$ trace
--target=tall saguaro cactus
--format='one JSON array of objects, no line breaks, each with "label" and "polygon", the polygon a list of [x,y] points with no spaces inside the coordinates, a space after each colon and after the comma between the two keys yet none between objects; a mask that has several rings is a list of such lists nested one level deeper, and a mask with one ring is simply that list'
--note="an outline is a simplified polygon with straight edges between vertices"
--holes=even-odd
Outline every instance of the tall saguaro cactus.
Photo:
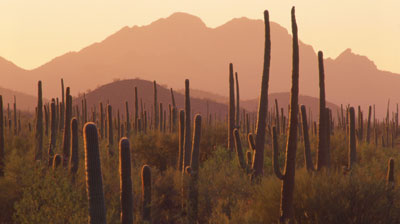
[{"label": "tall saguaro cactus", "polygon": [[190,161],[191,139],[191,126],[190,121],[191,123],[190,100],[189,81],[187,78],[185,81],[185,122],[184,145],[184,149],[183,172],[185,167],[190,165]]},{"label": "tall saguaro cactus", "polygon": [[235,149],[237,156],[239,164],[242,169],[246,169],[246,163],[243,152],[240,137],[239,132],[237,128],[235,128],[233,132],[234,132],[235,144]]},{"label": "tall saguaro cactus", "polygon": [[149,166],[145,164],[142,168],[141,176],[142,180],[142,217],[143,221],[151,222],[151,170]]},{"label": "tall saguaro cactus", "polygon": [[99,106],[100,108],[100,131],[101,139],[105,138],[104,137],[104,111],[102,102],[101,101]]},{"label": "tall saguaro cactus", "polygon": [[185,114],[184,110],[180,110],[179,115],[179,146],[178,165],[178,170],[183,172],[184,171],[183,167],[184,153],[184,139],[185,121]]},{"label": "tall saguaro cactus", "polygon": [[368,114],[367,129],[367,134],[366,139],[367,143],[370,143],[371,127],[371,116],[372,108],[373,107],[369,106]]},{"label": "tall saguaro cactus", "polygon": [[158,109],[157,92],[157,85],[155,80],[153,83],[154,88],[153,86],[154,94],[154,104],[153,108],[154,112],[153,114],[154,124],[153,129],[156,130],[158,129],[159,125],[159,114]]},{"label": "tall saguaro cactus", "polygon": [[[134,129],[135,131],[133,132],[140,132],[138,131],[139,127],[138,126],[139,112],[138,95],[138,90],[136,86],[134,90],[135,94],[135,112]],[[143,117],[140,118],[143,119]]]},{"label": "tall saguaro cactus", "polygon": [[304,153],[306,168],[309,171],[314,171],[314,167],[313,162],[311,156],[311,150],[309,136],[307,121],[307,116],[306,109],[304,105],[301,105],[301,112],[303,136],[304,144]]},{"label": "tall saguaro cactus", "polygon": [[235,111],[236,128],[240,128],[240,98],[239,87],[238,74],[239,73],[235,72],[236,89],[236,113]]},{"label": "tall saguaro cactus", "polygon": [[229,101],[228,120],[228,150],[231,152],[233,152],[234,143],[233,134],[233,130],[235,126],[235,107],[234,88],[234,80],[233,69],[233,65],[231,62],[229,65]]},{"label": "tall saguaro cactus", "polygon": [[195,116],[194,129],[191,158],[190,169],[191,169],[190,174],[189,194],[188,213],[188,217],[189,223],[197,223],[198,217],[198,186],[199,164],[200,147],[201,129],[201,116],[202,115],[198,114]]},{"label": "tall saguaro cactus", "polygon": [[323,167],[327,167],[329,166],[328,161],[329,163],[329,150],[327,146],[327,120],[325,117],[326,113],[325,110],[326,106],[325,99],[325,84],[324,77],[325,77],[323,61],[323,55],[322,51],[319,51],[318,54],[319,76],[320,95],[319,116],[318,140],[317,159],[317,170],[319,170],[323,168]]},{"label": "tall saguaro cactus", "polygon": [[[126,110],[126,137],[128,137],[129,139],[131,127],[130,118],[128,103],[128,101],[125,102]],[[122,135],[123,137],[123,132]]]},{"label": "tall saguaro cactus", "polygon": [[130,146],[129,141],[126,137],[122,137],[119,143],[119,162],[120,184],[120,192],[121,210],[121,214],[120,219],[122,224],[133,224],[133,201],[132,188],[131,171]]},{"label": "tall saguaro cactus", "polygon": [[349,125],[349,136],[348,155],[348,169],[351,169],[352,165],[352,164],[356,162],[356,143],[355,124],[355,112],[353,107],[350,107],[349,110],[349,120],[350,118]]},{"label": "tall saguaro cactus", "polygon": [[98,134],[96,126],[93,122],[88,122],[90,123],[86,123],[83,129],[84,138],[85,156],[86,187],[89,205],[89,224],[106,224],[106,210],[105,205],[102,178],[101,163],[100,158],[98,138]]},{"label": "tall saguaro cactus", "polygon": [[35,160],[40,160],[42,159],[43,141],[43,112],[42,93],[42,82],[40,81],[38,81],[38,101],[37,110],[36,127],[36,131],[35,135],[36,139],[36,143]]},{"label": "tall saguaro cactus", "polygon": [[57,132],[56,107],[55,103],[56,104],[54,99],[53,98],[51,103],[50,110],[50,142],[48,152],[48,165],[51,167],[54,154],[54,150],[56,146]]},{"label": "tall saguaro cactus", "polygon": [[70,94],[70,89],[68,86],[66,89],[66,95],[65,114],[64,112],[65,118],[64,126],[63,145],[63,167],[66,167],[68,164],[70,150],[71,138],[71,126],[70,126],[72,114],[72,98]]},{"label": "tall saguaro cactus", "polygon": [[280,223],[293,223],[293,209],[292,205],[295,179],[295,165],[297,145],[298,116],[298,105],[299,83],[299,52],[297,30],[297,26],[295,16],[295,8],[293,7],[291,11],[291,15],[293,39],[292,84],[290,100],[289,123],[289,129],[286,147],[285,171],[283,175],[279,168],[277,158],[277,148],[276,129],[273,127],[274,153],[274,170],[277,177],[282,180],[281,200],[280,207]]},{"label": "tall saguaro cactus", "polygon": [[108,122],[107,126],[108,132],[108,152],[111,157],[113,154],[112,150],[113,142],[113,131],[112,114],[112,109],[111,105],[107,105],[107,122]]},{"label": "tall saguaro cactus", "polygon": [[3,113],[3,99],[1,94],[0,97],[0,176],[3,176],[4,174],[4,154],[5,156],[4,147],[4,125],[3,120],[4,122]]},{"label": "tall saguaro cactus", "polygon": [[70,121],[71,137],[71,147],[70,151],[69,168],[69,172],[74,175],[77,173],[79,163],[78,144],[78,122],[76,118],[72,118],[71,123]]},{"label": "tall saguaro cactus", "polygon": [[269,22],[269,14],[267,10],[264,11],[265,33],[265,41],[264,58],[263,73],[261,83],[261,92],[259,102],[258,113],[256,134],[255,149],[255,153],[253,153],[253,157],[252,168],[254,172],[253,177],[260,176],[263,172],[265,135],[267,114],[268,110],[268,91],[269,75],[271,52],[270,27]]},{"label": "tall saguaro cactus", "polygon": [[14,100],[13,109],[14,107],[13,113],[14,117],[13,115],[14,121],[14,135],[17,135],[18,134],[17,129],[17,111],[16,100],[16,96],[14,96]]}]

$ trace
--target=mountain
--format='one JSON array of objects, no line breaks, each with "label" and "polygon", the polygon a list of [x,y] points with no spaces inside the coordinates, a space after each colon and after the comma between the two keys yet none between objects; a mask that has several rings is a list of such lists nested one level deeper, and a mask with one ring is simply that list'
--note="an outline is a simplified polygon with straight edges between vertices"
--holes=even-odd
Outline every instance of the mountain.
[{"label": "mountain", "polygon": [[[0,87],[0,95],[2,95],[3,101],[3,109],[7,111],[8,103],[11,111],[13,110],[14,98],[15,95],[17,106],[17,111],[21,110],[24,111],[34,111],[34,109],[37,105],[37,96],[34,96],[19,92]],[[46,102],[46,99],[43,100]]]},{"label": "mountain", "polygon": [[[140,100],[142,100],[144,108],[148,112],[152,111],[154,101],[153,82],[139,79],[130,79],[126,80],[119,80],[99,87],[85,95],[87,102],[88,112],[88,116],[91,117],[91,112],[95,106],[97,112],[99,109],[99,103],[102,102],[104,106],[108,103],[113,106],[114,117],[119,109],[121,116],[125,115],[125,102],[128,102],[130,114],[134,115],[134,87],[138,87],[139,113],[140,111]],[[199,113],[205,116],[207,113],[207,103],[208,105],[208,112],[214,116],[216,114],[219,119],[225,119],[227,112],[227,101],[223,102],[216,102],[212,99],[199,95],[199,91],[194,90],[190,90],[191,102],[191,109],[192,115]],[[269,108],[274,110],[274,100],[277,99],[279,107],[284,109],[284,113],[287,114],[287,105],[289,105],[289,93],[274,93],[269,95]],[[163,109],[167,111],[168,117],[168,105],[172,103],[170,90],[167,86],[157,84],[157,89],[158,103],[163,103]],[[300,104],[305,104],[308,112],[311,108],[313,115],[318,115],[319,99],[312,97],[300,95],[299,100]],[[245,109],[246,111],[255,112],[258,106],[258,99],[246,100],[241,102],[241,110]],[[184,95],[178,91],[174,91],[177,108],[184,109]],[[335,118],[339,107],[331,103],[327,102],[327,105],[332,111]],[[74,104],[81,108],[83,96],[80,96],[74,99]],[[214,94],[202,92],[206,96],[213,96]],[[314,116],[314,120],[317,118]]]},{"label": "mountain", "polygon": [[[60,56],[35,69],[27,71],[12,65],[0,62],[1,79],[6,80],[8,88],[36,95],[36,84],[38,79],[43,80],[44,94],[48,98],[60,95],[60,77],[64,78],[66,86],[70,86],[73,95],[110,82],[114,79],[123,78],[139,78],[149,80],[156,80],[160,83],[167,84],[175,89],[181,89],[184,85],[184,79],[190,78],[192,88],[227,96],[228,90],[228,65],[231,61],[239,75],[241,94],[242,99],[258,98],[262,70],[264,39],[264,21],[244,18],[234,19],[216,28],[209,28],[197,17],[184,13],[175,13],[167,18],[163,18],[144,26],[125,27],[100,42],[88,46],[77,52],[70,52]],[[336,104],[344,104],[361,105],[366,112],[366,105],[376,104],[377,115],[383,115],[386,110],[386,102],[390,98],[392,102],[400,102],[400,96],[397,90],[400,85],[400,75],[379,70],[367,57],[358,55],[347,49],[335,59],[325,59],[326,91],[327,99]],[[271,21],[271,36],[272,48],[269,92],[286,92],[290,91],[291,75],[291,36],[286,29]],[[316,51],[310,46],[300,41],[300,94],[317,97],[319,92],[318,85],[318,68]],[[299,34],[301,40],[301,27],[299,27]]]},{"label": "mountain", "polygon": [[[113,108],[113,115],[114,117],[119,109],[121,115],[125,115],[125,102],[128,102],[129,111],[131,115],[134,115],[134,88],[138,87],[139,113],[141,105],[140,101],[142,100],[143,104],[143,109],[151,113],[154,103],[153,82],[139,79],[130,79],[128,80],[119,80],[99,87],[92,91],[85,94],[88,110],[88,116],[91,117],[91,112],[95,106],[97,112],[99,109],[99,103],[102,102],[104,106],[109,103]],[[191,114],[201,113],[204,116],[207,112],[207,105],[208,103],[209,113],[213,115],[216,113],[219,118],[223,119],[227,113],[227,106],[223,104],[208,100],[199,99],[191,96]],[[170,89],[165,86],[157,84],[157,102],[163,104],[163,108],[166,112],[168,117],[169,104],[172,104],[172,101]],[[184,95],[174,91],[174,95],[177,107],[180,109],[184,109]],[[73,103],[81,108],[81,103],[84,96],[80,96],[75,98]]]}]

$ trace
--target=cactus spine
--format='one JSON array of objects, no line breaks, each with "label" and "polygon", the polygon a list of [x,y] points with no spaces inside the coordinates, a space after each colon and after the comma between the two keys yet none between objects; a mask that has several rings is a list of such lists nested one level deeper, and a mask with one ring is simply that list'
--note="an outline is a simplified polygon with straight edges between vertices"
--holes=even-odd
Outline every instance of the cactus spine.
[{"label": "cactus spine", "polygon": [[273,157],[274,161],[274,171],[277,177],[282,181],[280,211],[280,223],[293,223],[293,209],[292,204],[295,179],[295,165],[297,145],[298,116],[299,73],[299,52],[297,30],[297,26],[295,16],[295,8],[293,7],[291,11],[291,15],[293,39],[293,55],[292,84],[290,101],[289,120],[289,126],[288,137],[286,147],[285,171],[283,175],[279,168],[277,157],[277,146],[276,129],[273,128],[274,153]]},{"label": "cactus spine", "polygon": [[71,123],[70,121],[71,137],[71,147],[70,151],[69,168],[69,172],[74,175],[77,173],[79,163],[78,144],[78,122],[76,118],[72,118]]},{"label": "cactus spine", "polygon": [[85,158],[86,185],[86,187],[89,205],[89,224],[106,224],[106,210],[104,200],[102,177],[100,155],[99,150],[98,135],[96,126],[93,122],[85,123],[84,130],[84,136]]},{"label": "cactus spine", "polygon": [[151,171],[149,166],[145,164],[142,168],[141,176],[142,180],[142,217],[143,221],[146,221],[151,223]]},{"label": "cactus spine", "polygon": [[356,143],[355,124],[355,112],[353,107],[350,107],[349,110],[349,117],[350,121],[349,126],[349,135],[348,162],[348,169],[350,169],[352,168],[352,164],[356,162]]},{"label": "cactus spine", "polygon": [[187,78],[185,81],[185,124],[184,143],[184,147],[183,168],[190,165],[190,151],[192,146],[191,145],[191,127],[190,123],[191,119],[190,104],[189,85],[189,81]]},{"label": "cactus spine", "polygon": [[262,175],[263,171],[264,157],[265,131],[266,127],[266,118],[268,110],[268,93],[269,71],[270,67],[271,47],[270,33],[269,18],[269,14],[267,10],[264,11],[265,33],[265,40],[264,59],[263,72],[261,84],[261,92],[259,102],[258,114],[257,121],[256,138],[255,145],[255,152],[253,155],[252,169],[254,170],[253,178]]},{"label": "cactus spine", "polygon": [[122,137],[120,141],[119,146],[119,162],[120,184],[120,192],[121,210],[121,214],[120,219],[122,224],[133,224],[133,201],[132,188],[131,171],[131,167],[130,146],[129,141],[126,137]]},{"label": "cactus spine", "polygon": [[233,134],[233,130],[235,126],[235,106],[234,87],[234,80],[233,69],[233,65],[231,62],[229,65],[229,101],[228,120],[228,150],[231,152],[233,152],[234,143]]},{"label": "cactus spine", "polygon": [[38,102],[37,109],[36,128],[36,136],[35,134],[36,139],[36,143],[35,160],[41,160],[42,158],[43,138],[43,114],[42,107],[43,109],[42,96],[42,82],[40,81],[38,81]]}]

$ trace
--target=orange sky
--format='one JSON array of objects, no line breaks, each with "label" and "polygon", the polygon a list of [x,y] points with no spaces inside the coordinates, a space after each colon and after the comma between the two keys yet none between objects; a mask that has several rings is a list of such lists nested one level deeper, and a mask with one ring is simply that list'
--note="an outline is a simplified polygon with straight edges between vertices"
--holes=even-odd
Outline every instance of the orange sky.
[{"label": "orange sky", "polygon": [[254,0],[250,1],[236,0],[205,0],[201,1],[187,0],[120,0],[116,1],[104,0],[73,0],[65,1],[43,0],[6,0],[0,2],[0,56],[10,60],[22,68],[31,69],[41,65],[55,57],[70,51],[76,51],[94,42],[100,41],[124,26],[145,25],[159,18],[168,16],[174,12],[180,11],[190,13],[200,17],[209,27],[216,27],[235,17],[246,17],[256,19],[262,19],[262,11],[267,8],[270,12],[270,19],[288,28],[290,24],[290,6],[296,6],[296,14],[299,27],[299,37],[304,42],[313,45],[316,50],[323,49],[325,57],[335,57],[347,48],[352,48],[354,52],[367,56],[374,61],[380,69],[400,73],[400,43],[400,16],[397,11],[400,7],[400,0],[350,0],[325,1],[317,0],[296,1],[280,0]]}]

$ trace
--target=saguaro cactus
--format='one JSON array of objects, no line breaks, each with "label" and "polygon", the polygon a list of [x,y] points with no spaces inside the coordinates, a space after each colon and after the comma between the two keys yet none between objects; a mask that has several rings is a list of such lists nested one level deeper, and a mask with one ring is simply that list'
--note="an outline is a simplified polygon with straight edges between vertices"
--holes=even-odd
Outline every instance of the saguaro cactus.
[{"label": "saguaro cactus", "polygon": [[[126,137],[128,137],[129,139],[131,127],[130,120],[130,116],[129,112],[128,101],[125,102],[126,110]],[[123,132],[122,135],[123,136],[124,136]]]},{"label": "saguaro cactus", "polygon": [[353,107],[350,107],[349,110],[349,120],[350,118],[349,127],[349,134],[348,157],[348,169],[351,169],[352,165],[352,164],[356,162],[356,143],[355,124],[355,112]]},{"label": "saguaro cactus", "polygon": [[63,145],[63,167],[67,167],[69,158],[71,139],[71,126],[70,126],[72,114],[72,98],[70,94],[70,89],[68,86],[66,89],[66,95],[65,114],[64,112],[65,118],[64,126]]},{"label": "saguaro cactus", "polygon": [[[64,120],[65,102],[64,87],[64,82],[62,78],[61,80],[61,87],[62,99],[60,111],[60,129],[61,131],[64,127]],[[69,125],[67,124],[65,124],[65,125]]]},{"label": "saguaro cactus", "polygon": [[366,139],[367,143],[370,143],[371,127],[371,116],[372,108],[373,107],[369,106],[368,114],[367,129],[367,134]]},{"label": "saguaro cactus", "polygon": [[388,167],[386,181],[387,181],[387,185],[391,188],[395,187],[394,186],[394,159],[392,158],[391,157],[388,161]]},{"label": "saguaro cactus", "polygon": [[193,142],[192,147],[191,160],[190,169],[191,167],[190,175],[189,194],[188,213],[188,217],[189,223],[197,223],[198,217],[198,182],[199,162],[200,148],[201,126],[201,115],[197,114],[195,117],[194,127]]},{"label": "saguaro cactus", "polygon": [[319,51],[318,54],[319,76],[320,95],[319,116],[318,138],[317,161],[317,170],[319,170],[323,168],[324,167],[328,167],[329,153],[327,146],[327,133],[326,135],[327,130],[327,126],[326,122],[327,120],[325,117],[326,113],[325,112],[326,105],[325,100],[325,86],[324,79],[325,73],[324,75],[323,55],[322,51]]},{"label": "saguaro cactus", "polygon": [[233,130],[235,126],[235,108],[234,89],[234,82],[233,69],[233,65],[231,62],[229,65],[229,101],[228,120],[228,150],[231,152],[233,152],[234,143],[233,134]]},{"label": "saguaro cactus", "polygon": [[4,125],[3,120],[4,122],[3,115],[3,102],[2,95],[0,95],[0,176],[3,176],[4,174],[4,154],[5,156],[4,147]]},{"label": "saguaro cactus", "polygon": [[85,153],[85,161],[86,183],[86,187],[89,205],[89,224],[106,224],[106,210],[104,200],[103,186],[102,179],[101,163],[100,158],[98,138],[98,134],[96,126],[93,122],[87,122],[83,128]]},{"label": "saguaro cactus", "polygon": [[129,141],[126,137],[122,137],[119,143],[119,162],[120,184],[120,192],[121,210],[121,214],[120,219],[122,224],[133,224],[133,200],[132,189],[131,170],[130,147]]},{"label": "saguaro cactus", "polygon": [[104,114],[103,105],[101,101],[99,106],[100,108],[100,133],[102,140],[104,137]]},{"label": "saguaro cactus", "polygon": [[298,116],[298,105],[299,83],[299,52],[297,30],[297,26],[295,16],[295,8],[293,7],[291,11],[292,28],[293,38],[293,54],[292,84],[290,101],[289,122],[289,134],[286,146],[285,172],[283,175],[279,168],[277,158],[277,148],[276,129],[273,127],[274,155],[274,170],[277,177],[282,180],[281,200],[280,209],[280,223],[293,223],[293,210],[292,206],[295,177],[295,165],[297,145]]},{"label": "saguaro cactus", "polygon": [[14,105],[13,103],[14,108],[13,112],[14,118],[14,135],[15,135],[19,134],[17,132],[17,113],[16,100],[16,96],[14,96]]},{"label": "saguaro cactus", "polygon": [[54,151],[56,145],[57,131],[56,122],[57,124],[56,117],[56,108],[55,101],[53,98],[51,103],[50,110],[50,142],[48,152],[48,165],[51,166],[53,161]]},{"label": "saguaro cactus", "polygon": [[[138,131],[138,127],[139,111],[138,96],[138,90],[136,86],[134,90],[135,94],[135,113],[134,128],[136,132],[140,132]],[[143,118],[141,115],[141,119]]]},{"label": "saguaro cactus", "polygon": [[190,121],[191,123],[190,100],[189,81],[187,78],[185,81],[185,126],[184,145],[184,156],[183,164],[184,169],[185,167],[190,165],[190,161],[191,139],[191,126]]},{"label": "saguaro cactus", "polygon": [[154,88],[154,104],[153,108],[154,112],[153,114],[154,124],[153,129],[156,130],[158,129],[159,125],[159,114],[158,109],[157,92],[157,85],[155,80],[153,83],[154,85],[153,90]]},{"label": "saguaro cactus", "polygon": [[35,134],[36,139],[36,143],[35,160],[41,160],[42,158],[43,138],[43,115],[42,90],[42,82],[40,81],[38,81],[38,102],[37,109],[36,128],[36,136]]},{"label": "saguaro cactus", "polygon": [[263,73],[261,83],[261,92],[259,102],[258,114],[256,134],[255,148],[255,152],[253,155],[253,159],[252,168],[254,171],[253,178],[259,176],[263,173],[264,155],[265,134],[267,113],[268,111],[268,93],[269,71],[270,67],[271,47],[270,33],[269,18],[269,14],[267,10],[264,11],[265,33],[265,41],[264,58]]},{"label": "saguaro cactus", "polygon": [[236,89],[236,114],[235,112],[236,118],[236,128],[240,128],[240,108],[239,104],[240,106],[239,87],[238,74],[239,73],[235,72]]},{"label": "saguaro cactus", "polygon": [[107,127],[108,131],[108,152],[111,157],[113,154],[112,150],[113,142],[113,133],[112,116],[112,109],[111,105],[107,105],[107,119],[108,123]]},{"label": "saguaro cactus", "polygon": [[71,147],[70,151],[69,168],[69,172],[74,175],[76,174],[78,169],[79,163],[78,144],[78,122],[76,118],[72,118],[71,123],[70,121],[71,137]]},{"label": "saguaro cactus", "polygon": [[304,153],[306,168],[309,171],[314,171],[314,167],[313,162],[311,156],[311,149],[310,145],[307,121],[307,116],[306,109],[304,105],[301,105],[301,112],[302,124],[303,134],[304,144],[305,150],[304,148]]},{"label": "saguaro cactus", "polygon": [[241,142],[238,129],[236,127],[233,132],[234,132],[235,143],[235,147],[238,160],[239,164],[242,169],[246,169],[246,162],[243,153]]},{"label": "saguaro cactus", "polygon": [[185,114],[184,110],[180,110],[179,117],[179,148],[178,165],[178,170],[179,170],[183,172],[183,168],[184,144],[184,138],[185,120]]},{"label": "saguaro cactus", "polygon": [[151,171],[149,166],[145,164],[142,168],[141,176],[142,180],[142,217],[143,221],[151,222]]}]

